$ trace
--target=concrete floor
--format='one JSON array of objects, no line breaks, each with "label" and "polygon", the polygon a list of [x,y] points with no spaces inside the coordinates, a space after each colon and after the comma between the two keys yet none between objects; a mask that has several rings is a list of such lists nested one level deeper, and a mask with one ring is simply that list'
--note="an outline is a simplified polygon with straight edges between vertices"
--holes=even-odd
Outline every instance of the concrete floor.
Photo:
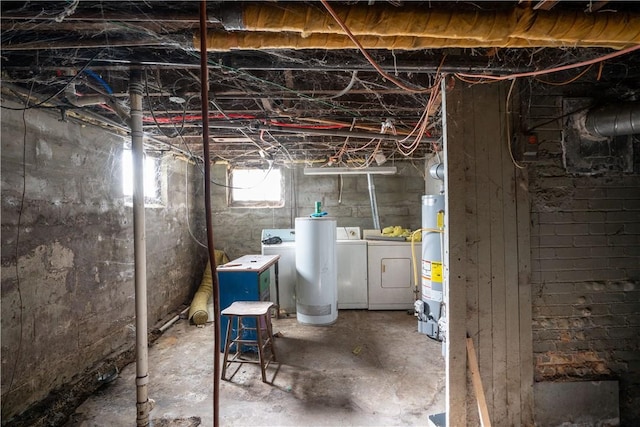
[{"label": "concrete floor", "polygon": [[[375,311],[341,310],[336,323],[329,326],[303,326],[293,317],[274,320],[274,334],[282,334],[275,341],[279,364],[269,366],[267,378],[272,384],[261,383],[259,366],[244,364],[231,381],[220,381],[220,426],[389,426],[427,425],[427,415],[445,411],[444,359],[441,354],[441,344],[417,333],[417,319],[403,311]],[[150,375],[149,394],[157,402],[151,414],[152,426],[213,426],[212,392],[213,358],[213,324],[200,329],[181,319],[160,337],[149,350]],[[135,363],[123,369],[118,378],[91,397],[78,408],[67,426],[135,426]]]}]

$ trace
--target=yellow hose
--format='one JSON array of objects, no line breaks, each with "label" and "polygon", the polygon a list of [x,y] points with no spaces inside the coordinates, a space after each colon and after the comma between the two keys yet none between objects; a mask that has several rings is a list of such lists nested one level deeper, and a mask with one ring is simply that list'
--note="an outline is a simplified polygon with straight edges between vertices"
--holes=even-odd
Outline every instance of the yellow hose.
[{"label": "yellow hose", "polygon": [[[189,314],[188,318],[196,325],[203,325],[209,320],[207,308],[208,302],[212,295],[212,271],[210,262],[208,262],[206,267],[199,287],[194,296],[189,310]],[[220,265],[229,262],[227,255],[222,250],[215,250],[214,253],[216,265]]]}]

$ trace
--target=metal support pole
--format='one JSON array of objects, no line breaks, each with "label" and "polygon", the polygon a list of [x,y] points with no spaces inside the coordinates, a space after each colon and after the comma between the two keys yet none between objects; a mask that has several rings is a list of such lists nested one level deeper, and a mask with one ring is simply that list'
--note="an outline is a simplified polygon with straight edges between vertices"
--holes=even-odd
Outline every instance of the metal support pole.
[{"label": "metal support pole", "polygon": [[219,427],[219,393],[220,371],[220,308],[218,276],[216,270],[215,255],[212,219],[211,196],[210,159],[209,134],[209,100],[208,96],[209,88],[207,50],[206,46],[207,34],[207,11],[206,0],[202,0],[200,4],[200,30],[201,100],[203,135],[203,150],[205,189],[204,195],[208,249],[212,275],[212,285],[214,317],[215,326],[214,331],[213,409],[213,427]]},{"label": "metal support pole", "polygon": [[150,410],[147,385],[149,381],[148,373],[147,302],[145,215],[144,200],[144,176],[143,169],[144,157],[142,117],[142,102],[143,86],[140,70],[131,70],[130,77],[131,121],[130,119],[132,146],[133,178],[133,220],[134,242],[135,272],[135,305],[136,327],[136,425],[143,427],[149,426],[149,414]]},{"label": "metal support pole", "polygon": [[377,202],[376,198],[375,187],[372,174],[367,174],[369,194],[373,220],[373,227],[377,230],[381,230],[378,211]]}]

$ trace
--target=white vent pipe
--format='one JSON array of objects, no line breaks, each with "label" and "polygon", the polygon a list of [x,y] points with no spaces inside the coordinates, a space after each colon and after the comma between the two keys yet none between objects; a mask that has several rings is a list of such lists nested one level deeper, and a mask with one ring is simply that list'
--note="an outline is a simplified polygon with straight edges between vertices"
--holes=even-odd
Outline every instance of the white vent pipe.
[{"label": "white vent pipe", "polygon": [[121,119],[125,121],[129,120],[129,111],[126,106],[105,95],[88,95],[78,96],[76,92],[76,87],[75,82],[71,82],[65,89],[65,96],[68,102],[77,107],[82,107],[96,105],[107,105],[111,107]]},{"label": "white vent pipe", "polygon": [[373,220],[373,227],[377,230],[381,230],[380,222],[379,218],[377,202],[376,198],[375,187],[373,180],[373,175],[369,173],[367,175],[369,194]]},{"label": "white vent pipe", "polygon": [[131,121],[130,119],[132,147],[133,177],[133,216],[135,275],[135,306],[136,330],[136,425],[140,427],[149,427],[149,419],[150,405],[147,386],[149,381],[148,368],[147,284],[146,269],[146,251],[144,193],[144,179],[143,166],[144,160],[142,106],[143,85],[140,70],[131,70],[130,77]]},{"label": "white vent pipe", "polygon": [[81,107],[93,105],[108,104],[108,97],[101,95],[94,95],[78,96],[76,92],[76,87],[74,82],[72,82],[65,88],[65,96],[69,102],[73,105],[77,107]]}]

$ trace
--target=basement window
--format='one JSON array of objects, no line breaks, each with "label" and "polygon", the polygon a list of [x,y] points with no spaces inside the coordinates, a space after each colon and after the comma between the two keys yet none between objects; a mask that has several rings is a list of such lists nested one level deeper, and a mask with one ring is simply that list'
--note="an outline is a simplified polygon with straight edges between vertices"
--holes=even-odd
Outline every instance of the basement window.
[{"label": "basement window", "polygon": [[284,207],[283,188],[283,180],[281,170],[276,168],[262,169],[253,169],[233,168],[229,170],[228,180],[229,184],[229,206],[234,207],[249,207],[253,208],[270,207]]},{"label": "basement window", "polygon": [[[143,178],[144,186],[145,206],[155,206],[162,205],[161,192],[161,175],[160,170],[161,158],[145,153],[143,168]],[[129,205],[133,204],[133,170],[132,151],[129,149],[123,149],[122,154],[122,174],[123,194],[125,199],[125,203]]]}]

